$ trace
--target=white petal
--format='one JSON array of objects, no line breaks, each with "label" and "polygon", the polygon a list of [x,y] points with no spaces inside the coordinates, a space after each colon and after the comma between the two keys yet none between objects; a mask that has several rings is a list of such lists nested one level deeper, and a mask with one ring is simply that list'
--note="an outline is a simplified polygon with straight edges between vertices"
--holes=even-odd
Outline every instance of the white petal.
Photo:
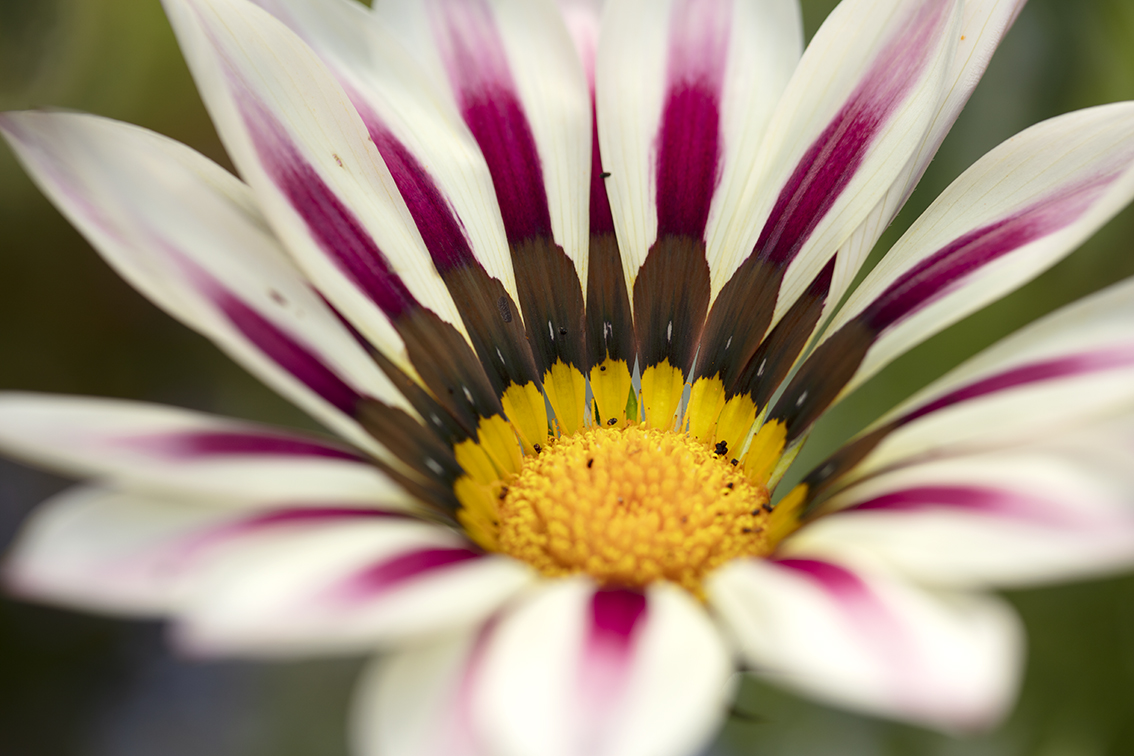
[{"label": "white petal", "polygon": [[[409,54],[401,42],[362,5],[352,0],[253,0],[282,21],[316,52],[347,91],[371,134],[384,137],[383,141],[375,140],[398,185],[401,179],[388,153],[390,138],[407,150],[421,172],[440,194],[444,207],[457,221],[455,230],[465,236],[477,260],[516,298],[515,284],[501,216],[488,168],[473,138],[450,99]],[[428,202],[429,198],[409,196],[403,189],[402,196],[413,214],[416,203]],[[419,222],[427,246],[449,242],[445,238],[432,239]]]},{"label": "white petal", "polygon": [[1036,276],[1075,248],[1134,198],[1134,103],[1117,103],[1063,115],[1029,128],[991,151],[955,181],[917,221],[857,289],[830,327],[829,334],[857,316],[882,330],[846,391],[860,384],[899,355],[963,317]]},{"label": "white petal", "polygon": [[[607,7],[597,60],[596,98],[603,160],[622,256],[630,286],[658,233],[660,211],[663,230],[675,209],[697,217],[700,228],[685,230],[696,239],[712,235],[715,226],[729,221],[751,171],[770,116],[801,54],[803,29],[795,0],[722,0],[697,5],[686,1],[618,0]],[[665,136],[695,104],[679,99],[693,89],[700,93],[698,122],[718,118],[716,134],[682,134],[675,136],[676,160],[694,149],[706,151],[699,175],[667,174],[662,164],[666,159]]]},{"label": "white petal", "polygon": [[315,504],[284,504],[246,501],[175,499],[93,488],[76,488],[49,500],[34,511],[6,559],[3,576],[8,587],[23,595],[102,611],[149,614],[180,611],[215,550],[267,531],[324,527],[329,523],[399,522],[406,519],[371,506],[343,505],[325,499]]},{"label": "white petal", "polygon": [[169,546],[180,541],[183,537],[234,517],[233,509],[164,502],[93,488],[77,488],[66,492],[40,505],[26,522],[17,541],[5,558],[4,579],[8,588],[21,595],[101,611],[130,614],[156,615],[176,609],[183,551]]},{"label": "white petal", "polygon": [[714,296],[753,250],[787,270],[774,315],[777,320],[809,285],[835,252],[871,212],[921,143],[939,102],[959,35],[960,3],[923,0],[849,0],[840,4],[828,17],[808,47],[774,114],[756,165],[741,196],[735,201],[732,222],[720,224],[708,241],[709,257],[721,259],[712,279]]},{"label": "white petal", "polygon": [[[468,122],[477,120],[472,110],[487,102],[507,108],[515,104],[534,141],[535,168],[542,177],[542,186],[529,187],[544,193],[553,238],[574,262],[581,281],[586,281],[587,216],[591,139],[590,97],[583,70],[557,8],[548,0],[434,0],[410,3],[375,3],[374,13],[422,62],[435,79],[447,85],[453,104]],[[541,199],[528,193],[527,182],[510,182],[526,194],[511,197],[506,172],[514,159],[477,136],[496,178],[496,190],[511,241],[516,241],[508,218],[517,206],[525,213],[543,213]],[[527,146],[515,131],[507,136],[508,151]]]},{"label": "white petal", "polygon": [[1062,309],[1009,336],[939,379],[872,425],[863,435],[892,424],[897,426],[853,471],[840,477],[841,483],[917,459],[1062,436],[1070,429],[1111,415],[1134,404],[1134,319],[1134,280],[1115,285]]},{"label": "white petal", "polygon": [[1023,586],[1114,571],[1134,565],[1134,482],[1126,466],[1117,470],[1098,459],[1077,459],[1067,453],[1027,448],[913,465],[865,480],[835,495],[826,506],[839,511],[805,526],[782,547],[787,554],[834,554],[840,558],[885,565],[921,582],[960,587]]},{"label": "white petal", "polygon": [[829,561],[804,559],[787,561],[737,560],[713,575],[708,585],[711,603],[732,632],[745,658],[756,672],[805,693],[849,708],[952,729],[970,729],[995,724],[1011,706],[1019,676],[1023,638],[1018,621],[1010,610],[997,600],[958,595],[932,594],[877,573],[851,569]]},{"label": "white petal", "polygon": [[353,103],[313,51],[273,16],[244,0],[166,0],[165,6],[183,52],[223,142],[274,229],[305,272],[366,337],[405,370],[412,373],[402,340],[391,322],[422,306],[459,329],[463,328],[455,306],[432,263],[408,209]]},{"label": "white petal", "polygon": [[356,452],[335,443],[274,428],[211,416],[174,408],[119,400],[12,393],[0,394],[0,445],[6,453],[72,474],[112,481],[115,485],[170,495],[191,493],[203,496],[266,500],[365,502],[390,507],[413,506],[407,493]]},{"label": "white petal", "polygon": [[908,199],[981,78],[995,50],[1023,7],[1025,0],[966,0],[963,7],[959,41],[947,78],[945,92],[934,117],[919,147],[887,193],[856,232],[839,250],[827,303],[830,309],[841,300],[872,248]]},{"label": "white petal", "polygon": [[627,591],[597,592],[584,578],[552,582],[502,620],[489,641],[475,702],[475,720],[490,752],[510,756],[538,753],[548,756],[683,756],[704,745],[720,722],[731,692],[728,684],[732,668],[726,648],[705,611],[686,592],[663,583],[650,587],[644,596]]},{"label": "white petal", "polygon": [[396,389],[286,257],[262,219],[246,186],[209,160],[182,145],[138,127],[80,114],[27,112],[5,114],[0,126],[37,182],[112,265],[137,288],[184,323],[201,332],[263,380],[363,448],[378,454],[385,452],[352,418],[353,403],[367,394],[411,411]]},{"label": "white petal", "polygon": [[481,626],[441,640],[393,652],[371,665],[363,674],[355,694],[351,720],[354,751],[361,756],[488,756],[479,744],[472,722],[472,699],[475,676],[482,660],[487,626]]},{"label": "white petal", "polygon": [[476,553],[466,540],[446,528],[410,520],[328,525],[312,532],[274,531],[243,539],[209,562],[209,571],[194,588],[191,603],[176,630],[176,638],[183,647],[196,654],[288,655],[298,653],[355,651],[444,632],[481,621],[532,578],[528,567],[509,558]]}]

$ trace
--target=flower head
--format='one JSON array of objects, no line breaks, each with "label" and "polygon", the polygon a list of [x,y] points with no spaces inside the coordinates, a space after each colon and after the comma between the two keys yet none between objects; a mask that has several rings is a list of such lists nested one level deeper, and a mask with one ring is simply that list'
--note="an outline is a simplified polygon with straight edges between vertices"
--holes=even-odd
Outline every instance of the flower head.
[{"label": "flower head", "polygon": [[0,444],[14,454],[99,480],[43,505],[8,560],[8,583],[25,594],[102,609],[173,616],[177,642],[194,652],[277,655],[381,649],[387,653],[363,682],[354,719],[360,754],[685,754],[697,751],[722,718],[737,665],[845,706],[953,729],[990,724],[1012,703],[1021,637],[1013,613],[979,590],[1117,569],[1134,562],[1134,512],[1130,512],[1134,285],[1119,285],[1019,332],[903,403],[802,478],[784,477],[818,417],[897,356],[1054,264],[1134,197],[1134,102],[1083,110],[1036,125],[990,152],[949,187],[856,288],[850,284],[925,169],[1022,3],[1003,0],[844,0],[804,52],[794,0],[432,0],[361,7],[350,0],[166,0],[166,9],[240,179],[160,135],[88,115],[33,112],[4,114],[0,127],[38,184],[130,283],[338,433],[340,441],[137,403],[10,394],[0,397]]}]

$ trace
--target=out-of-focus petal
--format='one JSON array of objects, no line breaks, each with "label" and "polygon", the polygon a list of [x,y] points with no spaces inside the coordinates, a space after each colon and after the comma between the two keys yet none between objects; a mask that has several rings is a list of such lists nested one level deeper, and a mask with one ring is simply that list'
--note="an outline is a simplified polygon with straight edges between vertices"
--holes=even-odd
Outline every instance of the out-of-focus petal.
[{"label": "out-of-focus petal", "polygon": [[211,559],[175,629],[177,642],[190,653],[270,656],[332,651],[358,652],[381,644],[402,643],[479,622],[533,578],[528,566],[507,557],[480,553],[464,538],[445,528],[411,520],[398,521],[331,523],[314,530],[275,529],[247,537]]},{"label": "out-of-focus petal", "polygon": [[332,441],[260,425],[221,418],[170,407],[107,399],[9,393],[0,395],[0,447],[15,456],[71,474],[92,477],[121,486],[173,495],[194,494],[226,498],[352,501],[391,506],[413,506],[408,494],[356,451]]},{"label": "out-of-focus petal", "polygon": [[218,166],[187,147],[138,127],[81,114],[25,112],[4,114],[0,126],[33,177],[117,271],[160,306],[213,341],[263,380],[363,448],[390,457],[353,419],[358,405],[368,395],[412,413],[409,405],[354,337],[290,262],[265,223],[248,188]]},{"label": "out-of-focus petal", "polygon": [[882,565],[924,583],[953,587],[976,588],[1032,585],[1080,576],[1102,574],[1134,565],[1134,483],[1128,470],[1107,465],[1103,448],[1094,460],[1046,451],[1042,447],[992,452],[908,466],[869,478],[833,496],[824,506],[835,512],[806,525],[782,546],[783,553],[825,555]]},{"label": "out-of-focus petal", "polygon": [[838,563],[811,558],[794,558],[781,561],[742,560],[731,563],[709,579],[710,604],[721,616],[755,672],[819,698],[851,708],[951,729],[972,729],[995,724],[1012,703],[1020,672],[1022,633],[1014,614],[998,600],[951,594],[933,594],[875,572],[854,570]]},{"label": "out-of-focus petal", "polygon": [[626,590],[596,590],[589,581],[579,578],[550,583],[504,618],[489,639],[474,703],[475,721],[489,752],[510,756],[538,753],[550,756],[678,756],[693,752],[707,741],[718,724],[731,691],[728,683],[732,669],[728,651],[705,610],[686,592],[664,583],[651,586],[643,593]]},{"label": "out-of-focus petal", "polygon": [[180,611],[204,565],[217,548],[274,528],[311,528],[348,519],[361,522],[404,519],[400,515],[372,506],[337,504],[326,500],[289,504],[244,501],[175,499],[93,488],[79,488],[64,493],[40,505],[31,516],[4,562],[4,580],[8,587],[19,594],[97,610],[134,614],[156,614]]},{"label": "out-of-focus petal", "polygon": [[455,635],[393,652],[374,663],[364,672],[355,695],[352,717],[353,745],[358,756],[487,756],[472,722],[476,678],[482,666],[485,642],[492,627],[491,622]]}]

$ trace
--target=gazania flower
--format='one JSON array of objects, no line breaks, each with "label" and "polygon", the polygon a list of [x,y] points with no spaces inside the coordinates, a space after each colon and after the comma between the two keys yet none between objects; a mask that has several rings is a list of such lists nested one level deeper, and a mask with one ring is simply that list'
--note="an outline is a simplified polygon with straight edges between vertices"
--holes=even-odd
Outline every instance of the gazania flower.
[{"label": "gazania flower", "polygon": [[799,12],[792,0],[612,0],[608,4],[504,0],[380,1],[373,13],[346,0],[166,0],[168,15],[242,181],[165,137],[88,115],[8,113],[0,125],[34,179],[126,279],[338,433],[340,441],[132,402],[9,394],[0,399],[0,443],[13,454],[96,480],[41,507],[7,561],[8,584],[26,595],[122,613],[171,615],[176,641],[191,652],[266,656],[380,649],[384,654],[363,681],[353,722],[359,754],[690,754],[706,742],[724,714],[738,666],[850,707],[953,729],[988,725],[1012,703],[1022,637],[1012,612],[979,590],[1113,570],[1133,562],[1134,284],[1120,285],[1030,327],[930,385],[794,484],[780,484],[818,416],[898,355],[1041,272],[1070,251],[1134,197],[1134,103],[1095,107],[1038,124],[992,151],[950,186],[853,292],[849,284],[933,155],[1022,3],[990,0],[845,0],[802,53]]}]

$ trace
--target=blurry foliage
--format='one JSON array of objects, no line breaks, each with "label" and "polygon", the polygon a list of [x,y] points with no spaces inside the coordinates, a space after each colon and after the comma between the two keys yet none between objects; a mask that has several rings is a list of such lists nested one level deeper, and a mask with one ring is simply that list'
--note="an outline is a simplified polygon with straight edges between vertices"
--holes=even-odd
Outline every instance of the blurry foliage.
[{"label": "blurry foliage", "polygon": [[[345,721],[355,661],[269,664],[181,662],[170,657],[156,625],[116,621],[3,600],[0,604],[0,748],[5,756],[243,755],[328,756],[345,753]],[[6,149],[0,152],[0,388],[95,394],[158,401],[239,416],[313,428],[309,420],[123,284],[35,189]],[[721,753],[777,755],[922,754],[994,756],[1120,756],[1134,751],[1134,577],[1010,594],[1026,621],[1031,645],[1021,703],[1006,725],[994,732],[963,740],[827,708],[746,678],[736,708],[756,716],[733,718],[714,750]],[[228,166],[157,0],[0,0],[0,109],[50,106],[84,110],[140,124],[185,142]],[[878,248],[884,251],[937,193],[980,155],[1022,128],[1064,111],[1134,97],[1134,0],[1032,0],[995,58],[984,80],[907,207]],[[861,389],[821,423],[805,456],[813,460],[946,369],[1045,312],[1134,272],[1134,213],[1128,209],[1074,255],[1011,297],[976,314],[908,354]],[[65,485],[54,477],[0,461],[0,548],[9,541],[18,522],[37,501]],[[804,0],[804,16],[810,36],[835,1]]]}]

